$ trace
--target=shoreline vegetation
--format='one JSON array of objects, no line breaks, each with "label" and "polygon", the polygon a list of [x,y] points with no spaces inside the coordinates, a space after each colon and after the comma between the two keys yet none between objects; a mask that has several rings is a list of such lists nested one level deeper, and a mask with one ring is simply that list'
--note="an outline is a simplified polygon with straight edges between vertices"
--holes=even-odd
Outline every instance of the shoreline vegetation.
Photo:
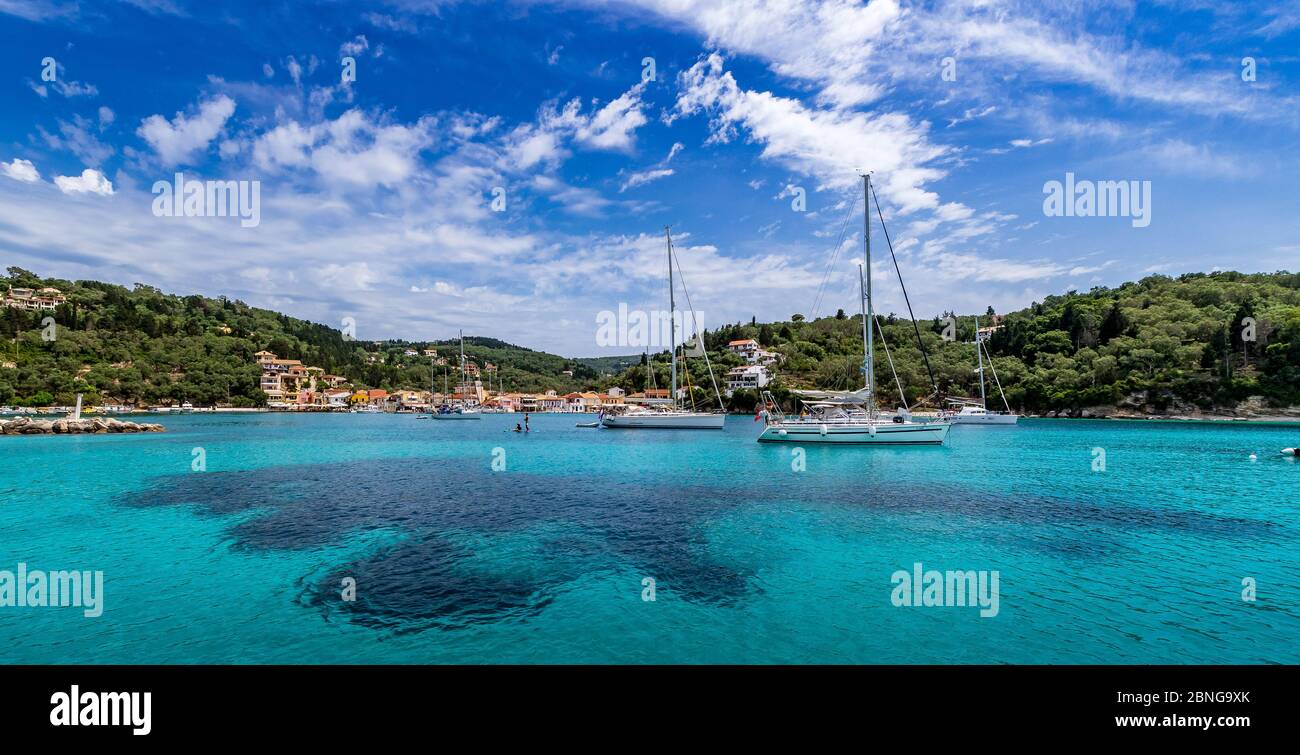
[{"label": "shoreline vegetation", "polygon": [[[150,286],[50,279],[10,266],[0,285],[0,405],[35,409],[72,405],[80,393],[95,417],[153,408],[160,413],[211,410],[425,411],[440,402],[477,401],[487,410],[594,412],[615,404],[662,399],[669,380],[668,352],[613,357],[567,358],[484,337],[465,338],[469,379],[463,383],[452,341],[354,341],[339,330],[228,299],[170,295]],[[881,314],[876,350],[888,345],[894,369],[879,372],[878,393],[888,408],[905,401],[918,414],[939,411],[947,399],[979,397],[974,339],[982,339],[1012,411],[1030,417],[1300,422],[1300,273],[1151,275],[1140,281],[1047,297],[1013,313],[981,312],[978,335],[972,313],[917,321]],[[819,316],[792,315],[787,321],[734,323],[707,332],[703,343],[726,391],[730,413],[752,414],[764,389],[790,410],[800,389],[851,390],[861,387],[861,317],[840,311]],[[682,401],[706,407],[711,399],[694,374]],[[993,397],[989,409],[1005,408]]]}]

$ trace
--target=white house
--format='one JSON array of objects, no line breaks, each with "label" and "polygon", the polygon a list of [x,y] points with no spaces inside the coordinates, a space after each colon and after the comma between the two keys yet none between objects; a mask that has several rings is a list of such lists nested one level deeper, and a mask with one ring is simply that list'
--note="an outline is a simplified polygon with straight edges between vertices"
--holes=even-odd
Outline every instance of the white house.
[{"label": "white house", "polygon": [[753,339],[742,339],[738,340],[733,340],[728,343],[728,349],[734,353],[746,358],[749,361],[753,362],[751,355],[760,349],[758,342]]},{"label": "white house", "polygon": [[727,373],[726,380],[728,395],[741,388],[756,390],[766,387],[770,383],[771,377],[766,367],[762,365],[748,365],[733,368]]}]

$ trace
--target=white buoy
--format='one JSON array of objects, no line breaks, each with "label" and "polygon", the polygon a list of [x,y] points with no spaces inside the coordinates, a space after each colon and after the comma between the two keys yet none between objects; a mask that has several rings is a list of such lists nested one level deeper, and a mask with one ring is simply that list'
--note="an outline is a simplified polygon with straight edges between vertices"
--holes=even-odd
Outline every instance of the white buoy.
[{"label": "white buoy", "polygon": [[1250,454],[1249,458],[1251,461],[1255,461],[1257,459],[1257,455],[1253,453],[1251,454]]}]

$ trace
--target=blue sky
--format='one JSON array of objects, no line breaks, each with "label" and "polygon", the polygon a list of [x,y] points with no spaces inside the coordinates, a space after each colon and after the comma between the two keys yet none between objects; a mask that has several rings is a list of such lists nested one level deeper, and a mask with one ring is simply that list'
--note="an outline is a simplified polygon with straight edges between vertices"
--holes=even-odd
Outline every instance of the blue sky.
[{"label": "blue sky", "polygon": [[[576,357],[638,350],[596,344],[598,312],[665,308],[663,226],[672,225],[692,299],[706,326],[810,313],[858,187],[857,171],[872,170],[918,315],[1019,308],[1053,293],[1184,271],[1295,269],[1300,253],[1300,202],[1291,177],[1300,174],[1300,9],[1293,3],[1146,2],[636,0],[549,2],[228,3],[0,0],[0,262],[60,277],[147,283],[177,293],[223,294],[339,327],[350,316],[360,338],[446,339],[459,329]],[[156,217],[151,188],[178,172],[191,179],[261,181],[260,224],[243,228],[236,218]],[[1151,181],[1151,224],[1135,228],[1127,217],[1045,217],[1043,185],[1069,172],[1081,179]],[[853,261],[862,257],[860,203],[834,263],[819,312],[856,308]],[[879,309],[902,311],[902,300],[883,255],[875,257]],[[356,60],[356,81],[341,80],[343,57]],[[55,59],[56,81],[43,81],[43,59]],[[494,187],[504,189],[505,211],[492,208]],[[792,188],[804,191],[806,210],[795,211]],[[1245,57],[1254,59],[1254,81],[1242,80]],[[655,78],[645,81],[646,57],[654,58]]]}]

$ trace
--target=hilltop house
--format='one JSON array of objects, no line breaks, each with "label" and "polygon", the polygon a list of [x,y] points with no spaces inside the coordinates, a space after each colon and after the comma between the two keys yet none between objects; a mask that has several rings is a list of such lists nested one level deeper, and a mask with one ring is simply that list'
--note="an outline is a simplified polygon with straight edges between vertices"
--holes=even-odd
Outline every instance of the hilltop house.
[{"label": "hilltop house", "polygon": [[68,300],[58,289],[47,287],[36,290],[28,288],[17,288],[11,287],[4,298],[3,302],[6,307],[34,311],[46,310],[51,311]]},{"label": "hilltop house", "polygon": [[730,351],[747,359],[748,360],[752,354],[760,348],[758,342],[753,339],[740,339],[730,341],[727,347]]},{"label": "hilltop house", "polygon": [[992,336],[995,332],[1003,328],[1003,315],[994,315],[986,318],[987,325],[983,325],[977,329],[976,336],[977,340],[982,341],[986,340]]}]

